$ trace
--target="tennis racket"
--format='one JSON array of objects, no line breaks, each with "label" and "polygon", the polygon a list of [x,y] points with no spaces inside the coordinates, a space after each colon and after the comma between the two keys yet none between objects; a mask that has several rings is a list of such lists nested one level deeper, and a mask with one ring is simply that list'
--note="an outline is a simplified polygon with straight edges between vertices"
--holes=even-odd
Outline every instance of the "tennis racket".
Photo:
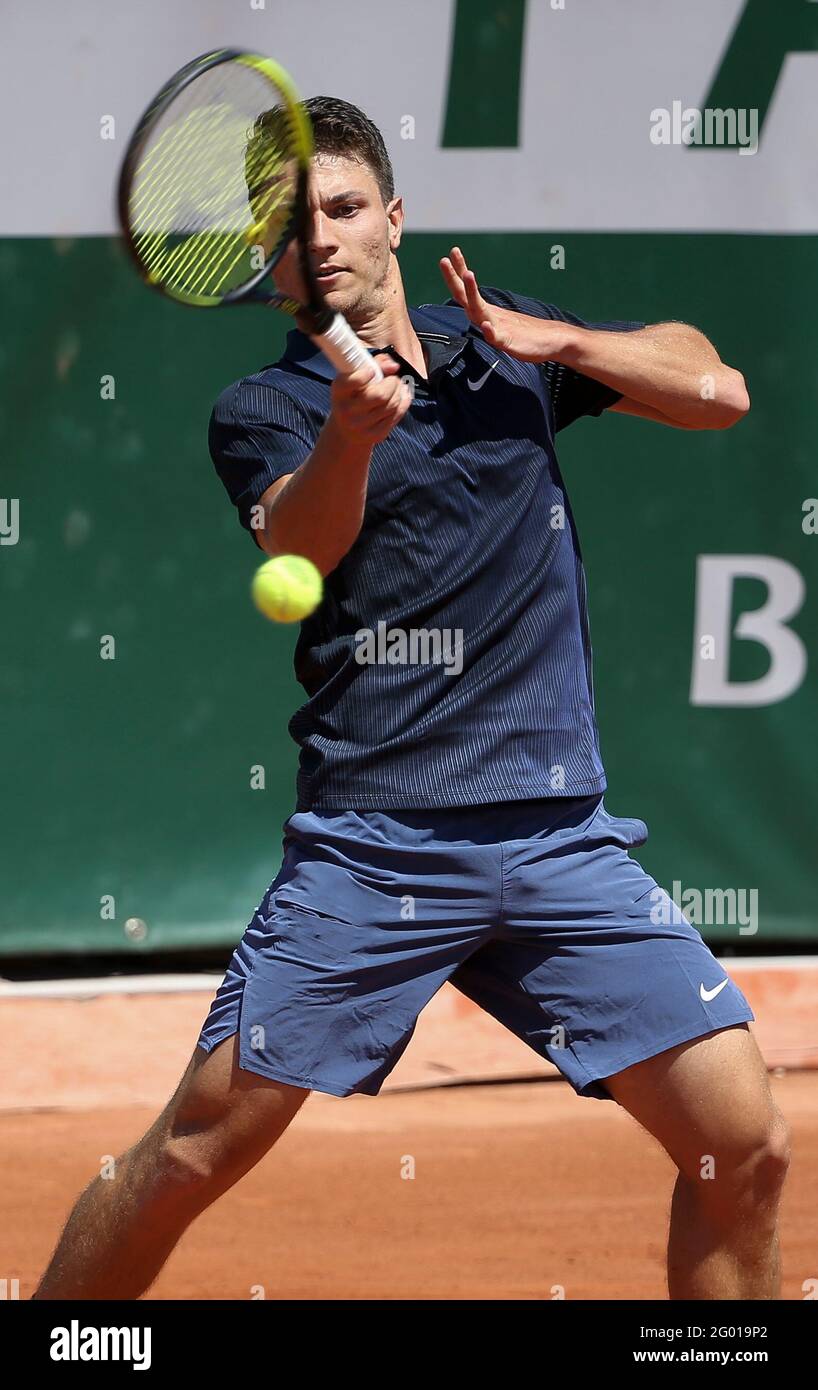
[{"label": "tennis racket", "polygon": [[[383,378],[379,366],[343,317],[327,306],[311,265],[308,244],[308,171],[313,148],[311,125],[289,75],[273,60],[237,50],[221,50],[201,56],[178,71],[152,100],[133,133],[122,164],[118,190],[118,213],[125,240],[143,281],[177,302],[196,307],[222,307],[244,302],[260,302],[298,316],[340,374],[347,374],[368,363],[373,378]],[[305,297],[303,305],[263,284],[295,237]]]}]

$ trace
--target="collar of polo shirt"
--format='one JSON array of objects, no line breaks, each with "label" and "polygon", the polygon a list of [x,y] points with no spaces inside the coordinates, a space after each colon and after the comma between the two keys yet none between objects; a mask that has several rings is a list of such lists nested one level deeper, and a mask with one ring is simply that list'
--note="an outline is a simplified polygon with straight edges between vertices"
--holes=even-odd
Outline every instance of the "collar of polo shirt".
[{"label": "collar of polo shirt", "polygon": [[[382,348],[372,348],[369,353],[388,352],[422,385],[431,384],[442,374],[461,352],[468,341],[466,337],[441,333],[438,325],[420,310],[409,307],[408,314],[417,335],[424,347],[427,365],[428,378],[421,378],[390,344]],[[284,356],[287,360],[329,380],[333,380],[337,374],[336,370],[323,353],[310,338],[296,328],[288,334]]]}]

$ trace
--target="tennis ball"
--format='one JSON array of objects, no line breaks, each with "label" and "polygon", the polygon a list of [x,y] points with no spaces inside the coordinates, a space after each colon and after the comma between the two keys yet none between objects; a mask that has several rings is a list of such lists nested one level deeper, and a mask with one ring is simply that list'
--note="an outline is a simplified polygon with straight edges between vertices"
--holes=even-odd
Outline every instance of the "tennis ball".
[{"label": "tennis ball", "polygon": [[256,572],[253,578],[251,589],[253,601],[262,614],[273,621],[282,622],[292,622],[299,621],[308,616],[315,610],[321,601],[323,593],[323,582],[320,572],[309,559],[296,555],[280,555],[266,561]]}]

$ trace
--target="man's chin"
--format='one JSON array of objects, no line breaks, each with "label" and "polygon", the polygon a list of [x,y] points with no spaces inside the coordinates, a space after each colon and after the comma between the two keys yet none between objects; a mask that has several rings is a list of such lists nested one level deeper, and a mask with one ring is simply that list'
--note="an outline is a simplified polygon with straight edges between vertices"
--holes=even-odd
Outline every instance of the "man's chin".
[{"label": "man's chin", "polygon": [[352,327],[368,318],[371,312],[371,299],[366,292],[366,288],[349,271],[340,276],[338,285],[321,289],[321,295],[328,308],[346,318]]},{"label": "man's chin", "polygon": [[334,313],[340,314],[346,321],[352,329],[356,331],[361,320],[361,316],[357,309],[355,302],[340,302],[333,298],[327,298],[327,307]]},{"label": "man's chin", "polygon": [[[356,303],[358,296],[356,291],[349,282],[325,288],[321,287],[321,294],[327,305],[337,312],[345,314]],[[348,276],[342,276],[343,281],[348,281]]]}]

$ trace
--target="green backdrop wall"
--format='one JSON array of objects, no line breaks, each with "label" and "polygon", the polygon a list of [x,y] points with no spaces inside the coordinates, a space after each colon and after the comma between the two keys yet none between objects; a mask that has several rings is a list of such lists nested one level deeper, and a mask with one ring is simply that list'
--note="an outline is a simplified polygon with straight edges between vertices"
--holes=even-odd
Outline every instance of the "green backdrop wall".
[{"label": "green backdrop wall", "polygon": [[[0,684],[4,773],[0,953],[142,952],[236,941],[280,862],[281,824],[294,806],[295,751],[285,727],[301,695],[291,673],[294,630],[270,626],[252,609],[247,590],[259,554],[236,520],[206,453],[210,404],[223,385],[279,355],[287,322],[256,307],[199,314],[168,304],[140,287],[115,240],[15,238],[0,241],[3,496],[19,499],[20,540],[0,548],[3,656]],[[560,436],[561,460],[580,528],[589,579],[596,693],[611,810],[645,819],[652,833],[639,858],[664,885],[759,889],[759,942],[818,938],[813,876],[818,746],[815,729],[818,538],[803,533],[802,502],[816,491],[818,360],[816,238],[797,236],[422,233],[407,237],[401,256],[410,302],[445,299],[436,261],[459,238],[483,282],[530,293],[591,318],[684,319],[702,328],[747,378],[754,404],[750,416],[732,431],[697,434],[610,415],[582,422]],[[807,580],[805,605],[791,623],[813,659],[803,683],[786,701],[759,708],[707,708],[689,704],[696,555],[759,553],[787,558]],[[754,679],[767,668],[765,648],[737,640],[731,655],[731,679]],[[747,581],[734,600],[749,609],[764,601],[763,585]],[[549,251],[555,241],[566,247],[568,270],[551,270]],[[741,941],[735,926],[705,927],[705,936]],[[116,639],[116,660],[100,660],[100,638]],[[250,790],[250,768],[266,769],[266,790]],[[114,378],[115,400],[100,399],[104,376]],[[129,918],[145,922],[146,935],[127,933]],[[110,896],[115,917],[105,921],[99,904]]]}]

